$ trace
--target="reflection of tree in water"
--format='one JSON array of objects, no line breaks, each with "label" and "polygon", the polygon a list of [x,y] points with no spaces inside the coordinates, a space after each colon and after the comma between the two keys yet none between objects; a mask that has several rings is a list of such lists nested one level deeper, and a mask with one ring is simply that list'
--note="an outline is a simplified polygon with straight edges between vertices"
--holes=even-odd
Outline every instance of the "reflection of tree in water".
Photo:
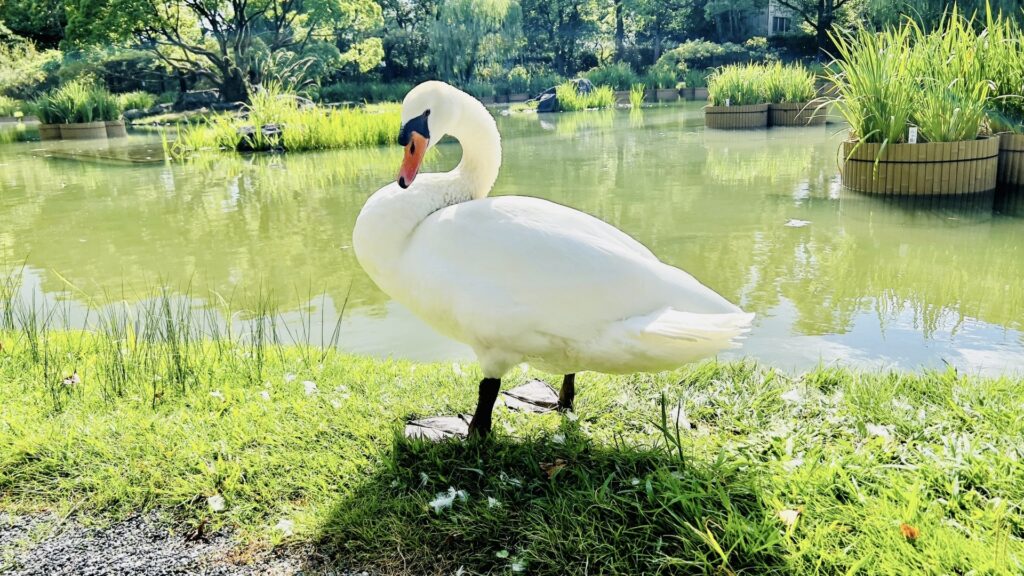
[{"label": "reflection of tree in water", "polygon": [[[834,189],[836,137],[820,130],[780,130],[758,135],[712,134],[693,124],[688,109],[645,109],[642,124],[623,112],[546,115],[558,124],[550,131],[540,128],[540,118],[499,118],[505,162],[495,193],[545,197],[596,215],[641,240],[667,262],[682,267],[719,292],[763,316],[789,300],[796,312],[792,330],[811,335],[849,332],[860,315],[876,314],[882,327],[910,312],[918,329],[928,336],[967,317],[1024,330],[1024,230],[1016,220],[965,207],[913,209]],[[207,165],[114,167],[11,155],[11,147],[0,149],[5,168],[0,178],[0,257],[11,264],[26,258],[30,267],[45,270],[43,289],[58,292],[66,286],[53,270],[93,297],[143,292],[163,279],[173,286],[190,283],[197,296],[209,289],[225,295],[262,288],[277,295],[281,309],[294,309],[324,290],[335,303],[342,302],[352,285],[351,305],[381,305],[386,299],[361,272],[349,245],[355,218],[368,195],[392,179],[401,153],[398,148],[243,158],[218,156]],[[458,146],[442,144],[427,169],[448,169],[458,161]],[[786,228],[785,221],[795,217],[813,221],[805,228]]]},{"label": "reflection of tree in water", "polygon": [[[400,158],[400,151],[391,149],[282,156],[220,157],[204,166],[182,165],[110,168],[82,162],[45,160],[21,156],[11,159],[5,173],[4,220],[12,222],[0,245],[6,262],[26,260],[29,266],[57,272],[91,297],[143,295],[163,280],[173,285],[192,283],[198,293],[208,289],[224,294],[260,286],[282,299],[282,307],[296,306],[310,293],[326,292],[341,303],[354,279],[352,303],[382,303],[384,299],[362,275],[350,246],[355,217],[367,196],[390,179]],[[48,291],[61,291],[67,286],[54,274],[46,274],[43,287]]]}]

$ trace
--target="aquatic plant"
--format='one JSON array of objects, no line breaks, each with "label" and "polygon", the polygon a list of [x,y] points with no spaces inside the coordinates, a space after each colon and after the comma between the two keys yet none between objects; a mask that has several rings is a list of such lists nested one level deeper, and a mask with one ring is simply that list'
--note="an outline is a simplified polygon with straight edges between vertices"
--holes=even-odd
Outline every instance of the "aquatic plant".
[{"label": "aquatic plant", "polygon": [[43,94],[28,104],[28,108],[32,114],[36,116],[39,121],[44,124],[54,124],[63,122],[62,117],[56,108],[52,97],[48,94]]},{"label": "aquatic plant", "polygon": [[141,91],[134,91],[117,95],[120,105],[123,110],[147,110],[156,104],[157,97],[147,92]]},{"label": "aquatic plant", "polygon": [[113,121],[121,119],[122,107],[119,99],[104,88],[98,87],[93,87],[90,93],[90,99],[95,111],[95,120]]},{"label": "aquatic plant", "polygon": [[171,157],[181,159],[202,151],[268,150],[277,149],[292,151],[367,147],[387,144],[396,142],[400,124],[400,106],[396,104],[369,105],[363,108],[328,108],[316,105],[295,95],[271,86],[254,94],[243,115],[225,114],[211,116],[203,123],[179,125],[176,130],[176,138],[165,146]]},{"label": "aquatic plant", "polygon": [[607,64],[591,69],[583,75],[596,86],[604,85],[609,86],[614,90],[629,90],[631,86],[638,81],[638,77],[629,64],[625,62],[619,62],[612,64]]},{"label": "aquatic plant", "polygon": [[718,68],[708,77],[708,101],[711,106],[724,106],[729,105],[736,106],[758,104],[767,102],[764,90],[765,66],[758,64],[748,64],[744,65],[729,65]]},{"label": "aquatic plant", "polygon": [[766,66],[763,78],[763,90],[766,101],[773,103],[806,103],[813,99],[816,93],[815,84],[815,76],[801,64],[784,64],[778,62]]},{"label": "aquatic plant", "polygon": [[[1000,107],[992,97],[998,93],[1012,91],[1021,65],[1014,55],[1019,48],[1020,36],[1008,23],[989,17],[989,28],[979,32],[978,22],[964,17],[954,8],[934,29],[926,31],[912,20],[877,34],[862,30],[853,34],[833,34],[838,58],[826,71],[827,77],[836,84],[836,107],[850,125],[852,136],[864,142],[881,143],[907,142],[910,126],[917,127],[920,142],[945,142],[971,140],[988,131],[988,120]],[[1012,97],[997,101],[1011,107]]]},{"label": "aquatic plant", "polygon": [[50,96],[51,105],[60,123],[86,123],[98,120],[92,85],[84,80],[79,79],[67,83],[53,91]]},{"label": "aquatic plant", "polygon": [[588,93],[581,93],[572,82],[566,82],[556,87],[556,95],[560,111],[575,111],[606,108],[614,107],[616,99],[614,91],[611,86],[597,86]]},{"label": "aquatic plant", "polygon": [[635,109],[639,109],[642,105],[645,95],[645,85],[641,83],[636,83],[630,88],[629,99],[631,106]]},{"label": "aquatic plant", "polygon": [[0,95],[0,117],[8,117],[15,116],[19,113],[23,113],[25,108],[25,104],[18,100],[6,96]]},{"label": "aquatic plant", "polygon": [[992,83],[989,105],[989,118],[994,131],[1007,131],[1020,132],[1024,131],[1024,36],[1017,21],[1002,14],[994,14],[990,8],[986,13],[985,31],[987,38],[983,44],[983,53],[980,59],[984,78]]}]

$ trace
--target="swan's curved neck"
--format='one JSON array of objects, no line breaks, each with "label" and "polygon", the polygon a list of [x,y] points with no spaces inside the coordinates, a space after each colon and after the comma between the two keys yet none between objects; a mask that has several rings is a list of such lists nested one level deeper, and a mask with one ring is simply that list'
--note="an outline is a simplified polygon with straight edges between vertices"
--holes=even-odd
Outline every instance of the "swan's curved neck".
[{"label": "swan's curved neck", "polygon": [[464,186],[469,198],[476,199],[487,197],[497,178],[501,163],[501,153],[500,136],[493,118],[483,105],[473,97],[460,93],[460,100],[457,104],[461,107],[462,112],[456,125],[451,128],[450,135],[459,141],[462,149],[462,161],[451,173],[459,184]]}]

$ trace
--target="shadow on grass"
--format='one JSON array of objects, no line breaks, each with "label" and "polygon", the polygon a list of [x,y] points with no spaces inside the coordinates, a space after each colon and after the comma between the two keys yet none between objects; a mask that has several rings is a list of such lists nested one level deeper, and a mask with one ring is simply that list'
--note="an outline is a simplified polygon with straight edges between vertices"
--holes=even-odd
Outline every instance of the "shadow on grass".
[{"label": "shadow on grass", "polygon": [[500,435],[485,442],[428,443],[397,438],[390,460],[334,508],[319,537],[319,555],[346,568],[355,564],[387,574],[453,574],[461,568],[467,573],[583,574],[699,574],[774,573],[785,572],[780,527],[742,463],[687,458],[668,432],[660,447],[600,446],[584,435],[575,423],[564,422],[559,432],[520,439]]}]

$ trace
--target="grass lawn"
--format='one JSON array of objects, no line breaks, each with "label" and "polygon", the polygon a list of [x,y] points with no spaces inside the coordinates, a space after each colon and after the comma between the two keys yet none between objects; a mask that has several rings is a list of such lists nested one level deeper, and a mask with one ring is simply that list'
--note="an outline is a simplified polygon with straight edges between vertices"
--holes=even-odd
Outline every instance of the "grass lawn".
[{"label": "grass lawn", "polygon": [[[472,411],[478,375],[475,365],[423,365],[367,359],[303,348],[172,339],[170,344],[147,344],[106,334],[0,332],[0,511],[19,513],[45,509],[105,522],[141,510],[159,510],[185,525],[234,526],[246,547],[313,545],[342,564],[397,574],[482,573],[583,574],[1024,574],[1024,380],[967,378],[950,371],[917,375],[862,374],[826,368],[797,377],[748,363],[710,363],[672,373],[623,377],[581,374],[575,415],[525,415],[498,408],[492,441],[425,444],[401,439],[401,422],[408,417]],[[511,387],[532,376],[518,371],[505,384]]]}]

